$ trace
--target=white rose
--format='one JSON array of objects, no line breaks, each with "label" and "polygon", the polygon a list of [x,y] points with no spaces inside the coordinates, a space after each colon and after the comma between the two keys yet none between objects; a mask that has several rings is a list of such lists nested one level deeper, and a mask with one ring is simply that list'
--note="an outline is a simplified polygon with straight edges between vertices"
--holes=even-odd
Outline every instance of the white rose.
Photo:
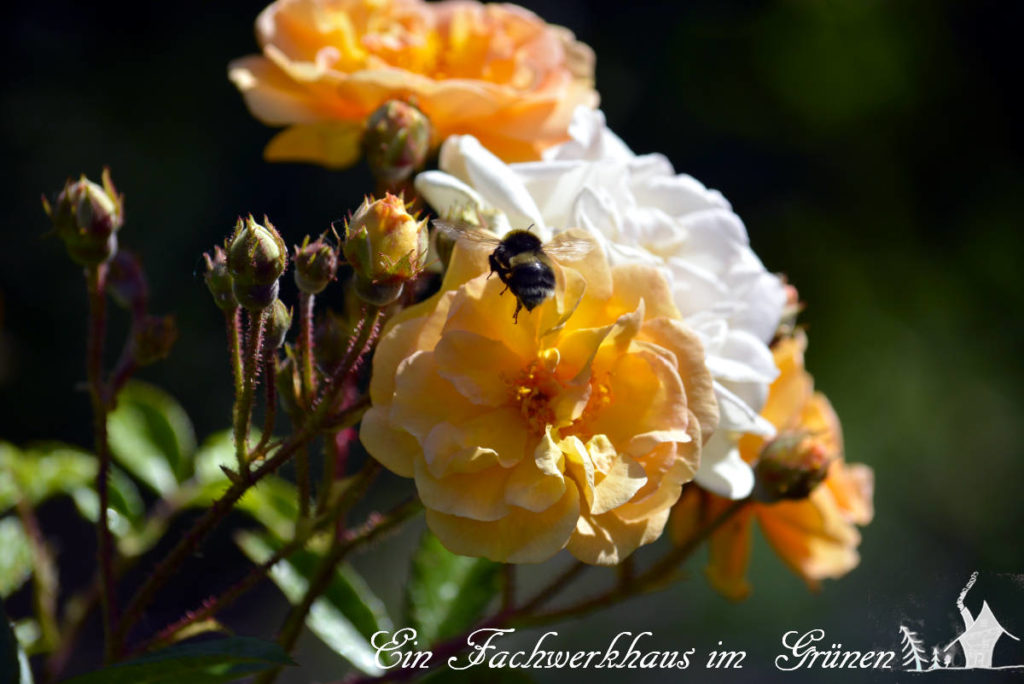
[{"label": "white rose", "polygon": [[416,190],[441,214],[470,206],[487,217],[498,234],[533,224],[542,240],[571,227],[585,228],[601,243],[612,264],[637,261],[657,265],[671,282],[676,305],[704,343],[707,365],[713,376],[721,414],[720,428],[704,448],[696,481],[703,487],[724,496],[743,499],[753,487],[753,473],[739,455],[735,442],[743,432],[772,436],[775,428],[758,415],[777,370],[767,345],[778,324],[785,298],[782,282],[766,270],[750,247],[745,227],[723,196],[685,174],[676,175],[669,161],[660,154],[636,155],[607,127],[602,112],[578,108],[569,131],[573,139],[544,153],[544,161],[506,165],[471,136],[453,136],[446,140],[440,152],[440,171],[423,172],[415,179]]}]

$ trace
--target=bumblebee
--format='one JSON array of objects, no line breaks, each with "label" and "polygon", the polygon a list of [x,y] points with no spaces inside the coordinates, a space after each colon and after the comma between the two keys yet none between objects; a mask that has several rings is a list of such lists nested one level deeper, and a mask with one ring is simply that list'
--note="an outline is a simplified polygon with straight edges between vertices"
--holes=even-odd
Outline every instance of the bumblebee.
[{"label": "bumblebee", "polygon": [[592,244],[584,240],[569,239],[546,245],[528,229],[511,231],[501,238],[479,229],[471,223],[434,220],[434,226],[445,235],[455,241],[493,248],[488,258],[491,276],[496,273],[505,287],[501,294],[510,290],[518,303],[512,318],[517,323],[521,308],[531,311],[554,294],[556,282],[552,259],[575,259],[583,256],[590,251]]}]

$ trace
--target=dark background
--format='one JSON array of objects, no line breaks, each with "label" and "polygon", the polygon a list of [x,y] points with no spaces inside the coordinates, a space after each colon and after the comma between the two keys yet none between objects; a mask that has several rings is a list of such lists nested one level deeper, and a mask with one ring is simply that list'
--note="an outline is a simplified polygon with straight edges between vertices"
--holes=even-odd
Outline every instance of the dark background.
[{"label": "dark background", "polygon": [[[709,591],[694,560],[691,582],[560,628],[562,647],[601,649],[622,629],[654,631],[649,648],[706,652],[718,644],[751,653],[741,672],[648,673],[647,679],[816,681],[821,674],[777,673],[771,665],[783,632],[821,627],[830,640],[860,650],[897,647],[900,622],[920,631],[928,644],[949,641],[960,624],[952,603],[973,569],[983,573],[971,596],[975,613],[984,597],[1010,632],[1024,637],[1023,449],[1019,446],[1024,393],[1020,228],[1024,195],[1018,91],[1022,80],[1019,40],[1024,4],[991,2],[846,0],[840,1],[594,3],[576,2],[523,2],[549,21],[571,27],[598,55],[597,84],[610,125],[637,152],[662,151],[681,170],[724,192],[747,223],[753,245],[769,269],[787,273],[808,305],[809,367],[843,419],[848,460],[869,463],[877,472],[876,520],[864,530],[861,567],[813,595],[758,541],[752,573],[754,595],[733,606]],[[183,401],[202,436],[228,426],[231,398],[221,319],[195,272],[199,255],[226,236],[239,213],[268,214],[291,244],[354,208],[370,185],[365,168],[335,174],[312,166],[266,164],[260,154],[272,132],[250,117],[225,73],[229,59],[256,51],[251,24],[263,2],[173,3],[20,3],[7,11],[2,28],[0,288],[0,438],[19,444],[51,438],[89,445],[89,403],[82,392],[85,302],[82,278],[48,230],[38,195],[57,191],[66,177],[84,172],[96,179],[105,163],[128,201],[122,244],[140,251],[151,279],[153,311],[176,313],[182,336],[171,359],[141,373]],[[222,533],[154,608],[154,627],[241,572],[243,561]],[[72,520],[73,507],[57,502],[41,511],[69,585],[92,573],[89,531]],[[378,549],[395,560],[385,569],[374,553],[356,564],[374,570],[373,586],[396,608],[414,528]],[[269,635],[286,606],[269,585],[226,616],[242,634]],[[309,666],[291,682],[340,677],[344,666],[312,638],[303,640],[298,658]],[[536,673],[536,680],[622,681],[622,673]],[[996,662],[1024,664],[1024,648],[1004,640]],[[86,641],[74,667],[90,668],[96,644]],[[853,674],[840,679],[894,681],[894,675]],[[384,485],[399,491],[408,484],[389,477]]]}]

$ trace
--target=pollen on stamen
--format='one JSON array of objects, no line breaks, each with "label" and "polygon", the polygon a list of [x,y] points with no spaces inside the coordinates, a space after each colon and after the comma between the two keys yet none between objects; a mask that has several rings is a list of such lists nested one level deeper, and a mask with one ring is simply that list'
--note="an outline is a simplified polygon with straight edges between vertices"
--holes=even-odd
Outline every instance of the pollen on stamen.
[{"label": "pollen on stamen", "polygon": [[539,360],[534,360],[515,377],[510,384],[512,402],[517,405],[530,433],[538,435],[544,433],[547,426],[553,424],[555,417],[551,402],[561,390],[561,384],[547,371]]}]

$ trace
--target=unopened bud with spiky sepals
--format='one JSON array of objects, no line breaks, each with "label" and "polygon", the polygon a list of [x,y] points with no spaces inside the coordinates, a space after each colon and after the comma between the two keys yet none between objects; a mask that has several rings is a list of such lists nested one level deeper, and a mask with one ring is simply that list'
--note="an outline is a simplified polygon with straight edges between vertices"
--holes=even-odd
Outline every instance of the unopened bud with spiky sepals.
[{"label": "unopened bud with spiky sepals", "polygon": [[431,139],[431,125],[425,114],[413,105],[399,100],[392,100],[383,104],[368,117],[363,139],[363,146],[367,161],[374,176],[378,179],[387,183],[402,182],[423,167],[430,149]]},{"label": "unopened bud with spiky sepals", "polygon": [[830,466],[835,459],[832,450],[810,432],[798,430],[781,433],[763,447],[755,467],[755,479],[754,498],[765,503],[772,503],[783,500],[805,499],[827,477]]},{"label": "unopened bud with spiky sepals", "polygon": [[402,197],[386,193],[384,198],[374,201],[368,196],[346,224],[343,251],[345,257],[354,270],[356,291],[367,301],[379,307],[395,300],[401,293],[403,283],[419,275],[423,270],[428,254],[428,240],[427,221],[410,214]]},{"label": "unopened bud with spiky sepals", "polygon": [[178,337],[178,333],[174,316],[160,316],[146,315],[134,325],[132,337],[132,355],[136,363],[140,366],[146,366],[167,357]]},{"label": "unopened bud with spiky sepals", "polygon": [[280,299],[275,299],[271,307],[270,314],[268,318],[268,326],[265,339],[265,348],[269,350],[275,350],[279,348],[284,344],[286,336],[292,324],[292,312],[282,303]]},{"label": "unopened bud with spiky sepals", "polygon": [[110,176],[109,169],[105,168],[102,175],[102,186],[95,184],[83,175],[76,181],[68,180],[52,206],[44,196],[42,201],[44,210],[53,222],[56,234],[61,238],[72,260],[84,266],[94,266],[109,260],[117,251],[117,232],[123,224],[123,196],[117,193]]},{"label": "unopened bud with spiky sepals", "polygon": [[203,254],[206,266],[204,277],[207,286],[217,306],[224,311],[231,311],[239,307],[233,291],[233,280],[228,270],[226,252],[219,246],[215,246],[212,257],[208,252]]},{"label": "unopened bud with spiky sepals", "polygon": [[304,240],[302,246],[296,246],[293,259],[295,267],[295,281],[300,290],[308,294],[320,294],[335,277],[338,265],[337,250],[325,241],[325,235],[321,235],[317,240],[311,242],[309,235]]},{"label": "unopened bud with spiky sepals", "polygon": [[264,225],[257,223],[250,214],[245,220],[239,218],[234,233],[227,246],[227,267],[232,279],[234,295],[241,306],[251,311],[258,311],[270,306],[277,296],[279,279],[287,265],[287,249],[282,238],[268,219],[264,217]]}]

